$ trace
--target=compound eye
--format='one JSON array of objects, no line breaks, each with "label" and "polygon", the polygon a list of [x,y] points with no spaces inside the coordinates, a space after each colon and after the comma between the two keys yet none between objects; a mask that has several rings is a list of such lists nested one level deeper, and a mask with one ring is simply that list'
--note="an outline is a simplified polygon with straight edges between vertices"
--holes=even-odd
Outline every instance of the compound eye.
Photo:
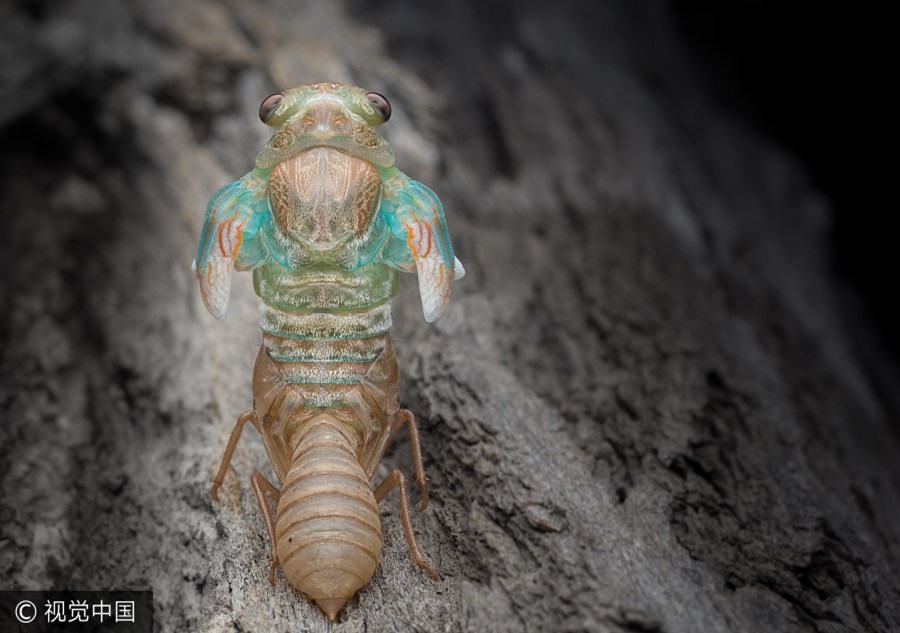
[{"label": "compound eye", "polygon": [[387,122],[391,115],[391,106],[387,99],[381,94],[374,92],[370,92],[366,94],[366,98],[380,116],[383,122]]},{"label": "compound eye", "polygon": [[264,123],[268,123],[269,120],[274,112],[282,102],[284,99],[284,95],[280,93],[275,93],[266,97],[262,102],[259,108],[259,118]]}]

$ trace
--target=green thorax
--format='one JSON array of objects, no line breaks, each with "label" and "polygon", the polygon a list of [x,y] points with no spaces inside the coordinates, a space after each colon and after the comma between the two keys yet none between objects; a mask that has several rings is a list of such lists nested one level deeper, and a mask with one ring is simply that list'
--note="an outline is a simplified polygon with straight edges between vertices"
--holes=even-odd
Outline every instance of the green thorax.
[{"label": "green thorax", "polygon": [[264,302],[280,309],[298,313],[324,312],[335,313],[366,310],[388,302],[395,296],[398,288],[398,271],[380,263],[373,263],[355,270],[323,265],[313,266],[299,270],[290,270],[276,263],[270,263],[254,270],[253,278],[255,291]]},{"label": "green thorax", "polygon": [[398,288],[398,272],[381,263],[372,263],[355,270],[320,264],[297,270],[289,270],[274,262],[254,269],[254,288],[262,300],[260,324],[265,333],[279,337],[313,339],[339,339],[366,338],[387,333],[391,326],[390,303]]}]

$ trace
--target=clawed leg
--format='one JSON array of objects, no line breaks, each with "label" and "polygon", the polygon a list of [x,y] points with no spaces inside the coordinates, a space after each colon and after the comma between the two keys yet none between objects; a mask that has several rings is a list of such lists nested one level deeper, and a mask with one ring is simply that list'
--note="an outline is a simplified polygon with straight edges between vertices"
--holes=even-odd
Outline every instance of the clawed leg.
[{"label": "clawed leg", "polygon": [[274,585],[277,562],[275,528],[275,523],[271,507],[266,501],[265,494],[277,505],[280,499],[280,490],[267,480],[261,473],[257,471],[251,477],[251,482],[264,518],[270,540],[270,567],[269,580],[270,584]]},{"label": "clawed leg", "polygon": [[428,574],[434,581],[439,581],[440,577],[436,570],[432,567],[427,558],[419,548],[415,540],[410,516],[408,494],[406,487],[406,478],[399,469],[394,469],[382,482],[376,489],[374,494],[376,501],[380,503],[387,494],[396,487],[399,491],[399,500],[400,518],[404,534],[411,554],[415,564]]},{"label": "clawed leg", "polygon": [[423,464],[418,432],[414,414],[407,409],[403,409],[398,412],[397,417],[399,425],[406,424],[409,444],[412,458],[416,481],[420,494],[420,499],[417,510],[421,512],[427,508],[429,500]]},{"label": "clawed leg", "polygon": [[233,430],[229,441],[223,456],[222,462],[215,478],[211,491],[211,495],[214,500],[218,502],[218,491],[222,484],[233,455],[241,435],[242,430],[245,424],[252,419],[253,414],[252,410],[240,415]]}]

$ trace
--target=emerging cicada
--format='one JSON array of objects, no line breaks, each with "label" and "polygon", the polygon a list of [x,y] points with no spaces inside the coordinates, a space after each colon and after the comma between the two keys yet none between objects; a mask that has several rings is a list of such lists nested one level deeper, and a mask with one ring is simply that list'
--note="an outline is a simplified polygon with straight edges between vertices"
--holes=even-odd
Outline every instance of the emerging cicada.
[{"label": "emerging cicada", "polygon": [[[232,268],[253,271],[255,289],[261,300],[260,323],[264,335],[253,375],[253,409],[239,416],[211,491],[215,500],[245,423],[252,422],[263,439],[281,489],[257,472],[250,477],[271,539],[270,583],[279,562],[289,583],[317,602],[333,622],[344,603],[369,581],[380,559],[381,533],[378,504],[395,486],[398,490],[403,531],[415,563],[436,580],[439,576],[414,541],[404,474],[396,469],[373,490],[370,481],[389,443],[400,428],[406,425],[423,510],[428,500],[415,420],[409,411],[399,409],[399,371],[388,334],[392,324],[391,307],[400,271],[417,272],[425,319],[437,320],[450,297],[451,283],[465,274],[462,265],[454,256],[441,203],[430,189],[399,171],[391,148],[374,128],[390,118],[391,106],[383,96],[349,85],[317,82],[267,97],[260,106],[260,119],[276,130],[248,174],[216,191],[208,205],[194,268],[205,305],[215,317],[223,319],[229,297]],[[278,504],[274,518],[268,500]]]}]

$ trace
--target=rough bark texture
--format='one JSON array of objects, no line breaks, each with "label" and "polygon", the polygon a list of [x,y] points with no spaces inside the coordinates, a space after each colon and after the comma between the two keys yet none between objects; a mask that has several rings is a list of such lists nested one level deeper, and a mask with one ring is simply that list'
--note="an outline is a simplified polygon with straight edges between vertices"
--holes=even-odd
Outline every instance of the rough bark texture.
[{"label": "rough bark texture", "polygon": [[[422,545],[445,577],[435,584],[411,565],[391,497],[383,506],[385,555],[373,581],[345,609],[335,631],[896,631],[900,626],[900,467],[891,422],[898,404],[876,353],[862,366],[827,265],[828,208],[796,163],[713,104],[675,33],[667,5],[653,2],[461,6],[455,2],[354,4],[76,1],[6,4],[0,10],[0,234],[2,353],[0,396],[0,588],[153,588],[157,631],[325,631],[325,616],[279,578],[274,589],[266,582],[268,543],[248,478],[255,467],[269,473],[261,441],[247,432],[217,505],[209,499],[210,482],[236,416],[249,406],[251,369],[260,337],[249,277],[239,274],[227,321],[219,324],[204,312],[189,268],[206,199],[216,187],[246,171],[268,131],[254,117],[260,98],[278,88],[321,79],[354,82],[388,94],[396,112],[386,131],[406,172],[434,187],[444,200],[455,244],[468,273],[436,327],[423,323],[413,277],[407,277],[395,307],[395,343],[404,376],[402,402],[419,415],[433,506],[413,519]],[[402,441],[387,462],[409,467]]]}]

